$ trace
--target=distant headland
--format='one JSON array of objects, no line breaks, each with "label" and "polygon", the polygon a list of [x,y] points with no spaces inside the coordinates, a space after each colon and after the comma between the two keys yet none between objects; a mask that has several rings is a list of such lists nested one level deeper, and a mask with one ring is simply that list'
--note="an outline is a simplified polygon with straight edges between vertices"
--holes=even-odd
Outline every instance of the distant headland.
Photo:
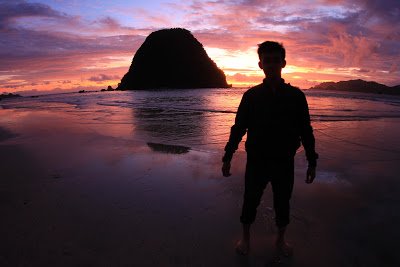
[{"label": "distant headland", "polygon": [[368,93],[383,94],[396,95],[400,95],[400,85],[394,86],[392,87],[372,81],[366,81],[359,79],[353,80],[334,82],[325,82],[308,89],[332,90],[337,91],[361,92]]},{"label": "distant headland", "polygon": [[202,45],[188,30],[181,28],[159,30],[151,33],[134,55],[129,71],[124,75],[116,90],[134,90],[149,89],[172,88],[223,88],[230,87],[226,81],[226,77],[223,71],[217,67],[216,63],[211,60],[204,49]]},{"label": "distant headland", "polygon": [[6,94],[8,93],[4,93],[0,94],[0,100],[4,99],[8,99],[12,98],[21,97],[21,95],[17,94],[10,93]]}]

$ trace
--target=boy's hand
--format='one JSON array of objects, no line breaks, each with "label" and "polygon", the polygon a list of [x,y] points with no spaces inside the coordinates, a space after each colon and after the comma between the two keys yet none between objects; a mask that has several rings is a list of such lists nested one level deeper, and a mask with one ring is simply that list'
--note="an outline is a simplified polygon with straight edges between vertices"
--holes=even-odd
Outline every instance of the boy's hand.
[{"label": "boy's hand", "polygon": [[308,184],[311,184],[314,180],[316,176],[316,168],[314,167],[308,167],[307,171],[306,178],[305,182]]},{"label": "boy's hand", "polygon": [[224,162],[222,168],[222,173],[224,177],[228,177],[231,176],[230,170],[231,166],[230,162]]}]

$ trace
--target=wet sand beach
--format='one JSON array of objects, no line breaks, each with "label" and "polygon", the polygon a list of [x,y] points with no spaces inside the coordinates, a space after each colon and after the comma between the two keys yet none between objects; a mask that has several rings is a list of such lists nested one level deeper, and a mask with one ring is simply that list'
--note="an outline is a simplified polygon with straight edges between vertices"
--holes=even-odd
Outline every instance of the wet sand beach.
[{"label": "wet sand beach", "polygon": [[[128,139],[132,126],[121,123],[105,125],[64,110],[52,112],[23,109],[1,109],[0,114],[0,210],[2,218],[0,224],[0,266],[265,266],[272,259],[275,233],[271,188],[267,187],[252,232],[251,251],[248,257],[235,255],[234,245],[240,234],[241,226],[239,220],[242,201],[245,154],[242,148],[234,157],[231,177],[223,178],[220,171],[222,151],[184,150],[177,148],[183,153],[166,153],[169,147],[149,146],[151,140]],[[296,173],[292,207],[291,223],[288,229],[288,241],[294,245],[294,255],[280,266],[400,266],[397,242],[400,238],[399,194],[400,152],[400,119],[377,119],[364,121],[313,122],[320,157],[316,180],[311,186],[304,183],[306,168],[304,152],[300,150],[296,157]]]}]

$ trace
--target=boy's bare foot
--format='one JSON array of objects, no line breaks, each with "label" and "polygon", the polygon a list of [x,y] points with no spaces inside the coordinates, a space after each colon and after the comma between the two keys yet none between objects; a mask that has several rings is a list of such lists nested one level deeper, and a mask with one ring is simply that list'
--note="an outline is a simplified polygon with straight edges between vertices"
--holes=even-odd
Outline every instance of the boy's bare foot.
[{"label": "boy's bare foot", "polygon": [[249,241],[247,241],[242,239],[238,241],[236,245],[236,252],[239,254],[243,255],[247,255],[249,252]]},{"label": "boy's bare foot", "polygon": [[277,242],[276,244],[277,252],[282,255],[286,257],[291,257],[293,254],[293,247],[289,244],[283,241],[284,242]]}]

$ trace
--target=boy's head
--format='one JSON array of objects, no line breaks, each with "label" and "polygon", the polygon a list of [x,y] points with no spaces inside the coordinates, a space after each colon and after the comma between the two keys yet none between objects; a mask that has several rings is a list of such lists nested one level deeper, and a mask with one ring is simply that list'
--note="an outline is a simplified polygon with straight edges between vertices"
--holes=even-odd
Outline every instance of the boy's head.
[{"label": "boy's head", "polygon": [[285,49],[282,44],[276,42],[270,41],[266,41],[258,45],[258,50],[257,50],[259,58],[259,66],[264,72],[267,78],[281,78],[281,70],[285,67],[286,63],[285,58],[286,54]]},{"label": "boy's head", "polygon": [[280,43],[272,41],[266,41],[258,45],[258,49],[257,52],[260,59],[261,59],[262,55],[266,53],[277,53],[281,55],[282,60],[285,60],[286,53],[285,49],[282,44],[283,43]]}]

